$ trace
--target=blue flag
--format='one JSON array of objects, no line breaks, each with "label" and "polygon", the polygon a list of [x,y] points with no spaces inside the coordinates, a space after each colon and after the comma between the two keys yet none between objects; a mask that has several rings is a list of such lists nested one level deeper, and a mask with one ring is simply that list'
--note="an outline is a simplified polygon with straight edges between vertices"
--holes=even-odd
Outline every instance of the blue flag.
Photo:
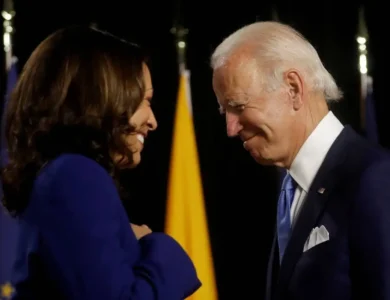
[{"label": "blue flag", "polygon": [[373,95],[373,87],[372,78],[368,75],[367,82],[367,89],[365,101],[365,125],[366,137],[371,141],[377,143],[379,142],[376,114],[376,109],[374,100]]},{"label": "blue flag", "polygon": [[[0,300],[4,300],[9,299],[13,293],[13,288],[11,284],[11,274],[16,252],[18,235],[18,224],[16,220],[9,216],[4,207],[0,204]],[[15,59],[8,73],[6,95],[4,103],[4,109],[6,106],[11,92],[17,81],[17,65]],[[1,161],[1,166],[4,167],[8,160],[6,145],[4,128],[5,114],[3,114],[1,130],[1,153],[0,157]],[[2,197],[2,192],[0,189],[0,194]]]}]

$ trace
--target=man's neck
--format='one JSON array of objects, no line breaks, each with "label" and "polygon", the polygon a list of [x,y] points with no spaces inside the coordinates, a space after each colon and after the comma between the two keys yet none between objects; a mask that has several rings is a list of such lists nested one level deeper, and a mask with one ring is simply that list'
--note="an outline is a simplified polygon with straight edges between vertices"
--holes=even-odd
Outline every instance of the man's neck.
[{"label": "man's neck", "polygon": [[308,106],[306,108],[302,113],[302,119],[304,120],[296,131],[296,133],[293,138],[290,155],[286,161],[284,165],[285,168],[289,169],[296,156],[301,148],[305,142],[315,129],[321,121],[329,112],[329,110],[326,101],[323,99],[311,99]]}]

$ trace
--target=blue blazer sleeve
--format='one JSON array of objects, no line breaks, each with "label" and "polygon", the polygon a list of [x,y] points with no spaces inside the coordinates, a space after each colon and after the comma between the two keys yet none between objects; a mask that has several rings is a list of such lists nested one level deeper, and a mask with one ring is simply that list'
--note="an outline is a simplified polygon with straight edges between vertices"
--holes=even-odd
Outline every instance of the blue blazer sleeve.
[{"label": "blue blazer sleeve", "polygon": [[390,299],[390,201],[390,160],[381,160],[380,162],[373,165],[366,170],[363,175],[360,183],[360,187],[357,187],[357,199],[352,210],[353,216],[350,226],[351,260],[352,294],[353,298],[376,300]]},{"label": "blue blazer sleeve", "polygon": [[50,200],[39,204],[35,213],[42,240],[44,256],[51,273],[69,299],[85,299],[182,300],[201,287],[192,262],[176,241],[163,233],[151,233],[138,241],[132,231],[112,179],[102,167],[93,161],[81,156],[69,155],[64,158],[54,162],[45,175],[50,183],[44,195],[38,198]]}]

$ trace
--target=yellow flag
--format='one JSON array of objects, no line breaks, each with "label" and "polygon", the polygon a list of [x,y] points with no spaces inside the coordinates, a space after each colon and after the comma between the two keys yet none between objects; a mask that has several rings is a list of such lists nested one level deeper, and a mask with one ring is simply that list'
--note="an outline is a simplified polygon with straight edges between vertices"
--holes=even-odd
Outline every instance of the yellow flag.
[{"label": "yellow flag", "polygon": [[170,166],[166,217],[166,233],[170,235],[177,240],[189,255],[194,263],[200,279],[202,283],[202,287],[188,299],[193,300],[218,300],[213,261],[208,230],[203,191],[195,134],[191,110],[189,75],[189,71],[184,71],[180,73],[180,78],[173,135],[173,142]]}]

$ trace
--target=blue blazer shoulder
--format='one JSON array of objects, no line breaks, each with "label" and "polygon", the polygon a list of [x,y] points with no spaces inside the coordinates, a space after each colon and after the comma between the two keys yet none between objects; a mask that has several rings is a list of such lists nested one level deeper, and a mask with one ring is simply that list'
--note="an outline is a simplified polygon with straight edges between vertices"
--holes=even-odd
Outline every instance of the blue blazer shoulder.
[{"label": "blue blazer shoulder", "polygon": [[137,240],[132,230],[113,181],[105,169],[94,161],[80,155],[66,154],[49,163],[41,172],[36,179],[28,207],[20,218],[21,232],[17,255],[18,259],[14,269],[14,282],[16,289],[15,299],[37,299],[47,295],[52,299],[94,299],[134,299],[151,300],[155,299],[168,300],[183,299],[195,292],[201,285],[192,262],[186,253],[174,239],[162,233],[153,233]]}]

